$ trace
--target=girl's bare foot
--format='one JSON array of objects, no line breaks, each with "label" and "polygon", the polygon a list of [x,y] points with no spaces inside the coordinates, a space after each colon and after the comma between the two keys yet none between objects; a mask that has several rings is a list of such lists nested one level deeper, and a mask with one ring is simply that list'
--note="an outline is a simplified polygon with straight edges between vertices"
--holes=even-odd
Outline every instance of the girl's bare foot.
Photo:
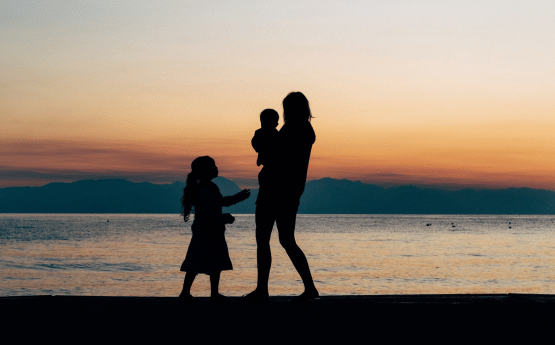
[{"label": "girl's bare foot", "polygon": [[242,300],[247,301],[266,301],[269,299],[269,295],[267,291],[265,292],[261,292],[260,290],[256,289],[250,293],[243,296],[242,295]]}]

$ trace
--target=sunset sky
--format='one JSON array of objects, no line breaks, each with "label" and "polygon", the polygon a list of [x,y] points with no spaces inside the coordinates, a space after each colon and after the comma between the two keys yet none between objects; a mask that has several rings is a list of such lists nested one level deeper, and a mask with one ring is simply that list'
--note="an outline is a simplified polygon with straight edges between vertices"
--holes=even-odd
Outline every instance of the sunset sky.
[{"label": "sunset sky", "polygon": [[1,1],[0,5],[0,186],[38,186],[55,181],[69,182],[89,178],[123,178],[136,182],[168,183],[185,180],[192,159],[205,154],[214,157],[222,175],[246,187],[256,187],[256,155],[249,142],[260,125],[259,114],[264,108],[274,108],[282,115],[281,101],[291,91],[302,91],[310,101],[316,138],[309,170],[309,180],[325,177],[344,178],[382,185],[409,185],[482,188],[532,187],[555,190],[555,1],[320,1]]}]

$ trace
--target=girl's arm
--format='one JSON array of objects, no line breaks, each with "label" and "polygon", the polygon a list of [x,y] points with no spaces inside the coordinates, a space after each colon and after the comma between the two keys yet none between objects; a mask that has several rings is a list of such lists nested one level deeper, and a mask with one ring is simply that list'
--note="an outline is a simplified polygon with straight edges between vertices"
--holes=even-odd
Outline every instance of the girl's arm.
[{"label": "girl's arm", "polygon": [[242,201],[246,199],[250,196],[250,191],[249,189],[245,189],[240,192],[236,194],[231,196],[227,196],[222,198],[222,206],[227,207],[233,205]]},{"label": "girl's arm", "polygon": [[[208,225],[209,227],[216,226],[219,224],[230,224],[234,222],[234,217],[227,213],[222,214],[221,206],[218,199],[214,198],[214,196],[207,188],[199,189],[197,203],[195,207],[195,220],[202,224]],[[228,198],[232,198],[246,192],[243,191]],[[216,185],[213,186],[217,189]]]}]

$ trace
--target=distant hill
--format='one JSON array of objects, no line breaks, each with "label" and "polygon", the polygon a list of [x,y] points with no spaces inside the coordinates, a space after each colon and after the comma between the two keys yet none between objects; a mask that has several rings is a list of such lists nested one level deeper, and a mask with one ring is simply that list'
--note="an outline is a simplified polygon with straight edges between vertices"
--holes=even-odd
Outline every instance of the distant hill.
[{"label": "distant hill", "polygon": [[[476,190],[468,189],[453,191],[409,186],[385,188],[355,181],[325,178],[308,182],[302,198],[299,213],[312,214],[555,214],[555,191],[524,188],[512,188],[501,190]],[[0,188],[0,213],[180,213],[180,200],[185,184],[181,182],[159,185],[148,183],[134,183],[120,179],[106,179],[102,180],[84,180],[71,183],[51,183],[41,187],[18,187]],[[253,188],[250,199],[226,209],[227,213],[254,213],[257,190]],[[219,176],[214,181],[219,187],[223,195],[233,195],[241,190],[234,182]]]},{"label": "distant hill", "polygon": [[301,200],[300,213],[323,214],[439,214],[555,214],[555,191],[525,188],[512,188],[500,190],[478,190],[466,189],[455,191],[407,186],[384,188],[378,186],[354,181],[326,178],[318,180],[309,181]]}]

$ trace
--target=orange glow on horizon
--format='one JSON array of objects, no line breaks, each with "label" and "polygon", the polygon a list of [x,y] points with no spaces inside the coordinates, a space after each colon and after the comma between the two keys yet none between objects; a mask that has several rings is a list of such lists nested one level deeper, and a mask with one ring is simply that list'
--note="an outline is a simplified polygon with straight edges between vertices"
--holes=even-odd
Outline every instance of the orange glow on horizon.
[{"label": "orange glow on horizon", "polygon": [[252,5],[205,2],[192,5],[187,2],[162,5],[155,2],[109,2],[100,4],[57,4],[14,2],[2,7],[0,73],[0,187],[34,185],[91,178],[121,177],[139,182],[168,183],[185,179],[192,158],[208,154],[215,158],[222,175],[250,187],[256,186],[258,167],[250,142],[263,109],[272,108],[282,113],[281,101],[291,91],[302,91],[310,102],[317,139],[309,168],[309,179],[328,177],[387,185],[404,184],[488,188],[529,187],[555,190],[555,105],[553,96],[555,89],[553,2],[470,3],[382,2],[285,2]]},{"label": "orange glow on horizon", "polygon": [[[555,190],[552,166],[541,158],[555,153],[555,149],[546,145],[549,141],[548,130],[536,127],[535,140],[526,142],[515,134],[514,138],[496,138],[492,129],[492,138],[483,138],[479,130],[468,128],[452,133],[438,133],[433,128],[422,131],[389,131],[390,135],[384,135],[367,138],[359,137],[354,133],[350,138],[327,138],[319,132],[316,118],[313,122],[317,134],[309,169],[309,179],[328,177],[354,180],[386,186],[411,184],[416,185],[466,188],[494,188],[525,187]],[[138,182],[169,183],[185,180],[192,160],[199,155],[209,155],[215,158],[221,176],[237,180],[243,187],[256,187],[256,180],[259,169],[256,165],[256,154],[250,145],[250,135],[245,134],[242,139],[175,139],[142,141],[122,140],[103,141],[21,140],[4,141],[0,153],[3,157],[2,168],[11,178],[0,177],[0,186],[42,185],[50,181],[72,181],[89,178],[121,177]]]}]

